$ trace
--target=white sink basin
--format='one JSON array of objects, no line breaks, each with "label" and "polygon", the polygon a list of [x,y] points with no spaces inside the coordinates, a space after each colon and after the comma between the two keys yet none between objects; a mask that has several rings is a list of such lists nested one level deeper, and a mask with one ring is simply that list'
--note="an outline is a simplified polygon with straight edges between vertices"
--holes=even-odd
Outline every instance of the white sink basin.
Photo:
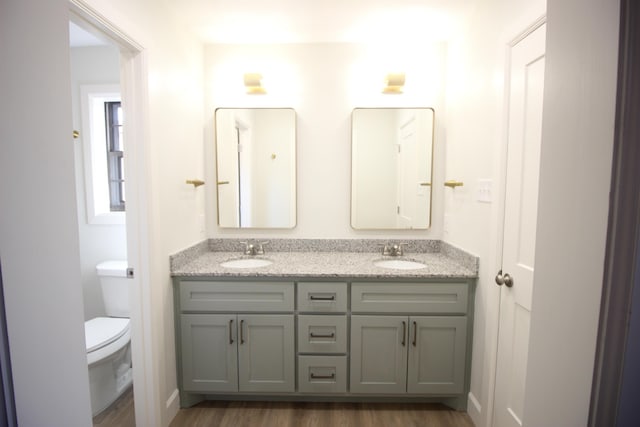
[{"label": "white sink basin", "polygon": [[245,268],[254,268],[263,267],[272,264],[272,261],[266,259],[256,258],[244,258],[242,259],[238,259],[226,261],[219,264],[223,267],[240,269]]},{"label": "white sink basin", "polygon": [[391,269],[408,270],[412,270],[424,268],[427,266],[420,262],[408,260],[398,259],[387,259],[385,260],[381,260],[374,262],[374,265],[379,267]]}]

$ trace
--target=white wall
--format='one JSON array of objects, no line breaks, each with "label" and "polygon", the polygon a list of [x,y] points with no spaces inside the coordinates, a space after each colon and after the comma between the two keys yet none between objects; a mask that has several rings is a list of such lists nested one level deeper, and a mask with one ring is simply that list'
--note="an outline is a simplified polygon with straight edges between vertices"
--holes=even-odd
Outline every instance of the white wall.
[{"label": "white wall", "polygon": [[91,421],[88,374],[84,341],[83,310],[74,172],[74,153],[72,133],[70,70],[68,50],[68,0],[6,0],[1,3],[0,24],[0,54],[2,58],[2,77],[0,87],[3,99],[0,121],[0,198],[2,205],[0,216],[0,248],[9,340],[18,422],[20,426],[89,426]]},{"label": "white wall", "polygon": [[[295,186],[291,186],[291,175],[295,168],[295,154],[290,149],[290,142],[295,139],[295,128],[291,129],[287,126],[272,125],[283,122],[283,112],[278,110],[265,110],[253,115],[252,144],[252,156],[250,168],[253,205],[259,208],[251,210],[254,220],[254,224],[276,223],[283,224],[295,223],[295,209],[289,208],[295,205]],[[286,110],[287,118],[291,117]]]},{"label": "white wall", "polygon": [[[362,110],[354,113],[358,126],[352,142],[356,148],[352,153],[352,159],[356,166],[352,170],[353,178],[352,191],[355,201],[352,206],[352,224],[357,217],[357,227],[362,228],[380,228],[380,224],[391,226],[395,225],[397,216],[397,156],[396,152],[397,126],[395,115],[391,115],[385,110]],[[363,112],[367,114],[358,114]]]},{"label": "white wall", "polygon": [[178,408],[173,315],[173,299],[168,256],[204,239],[204,188],[185,184],[186,179],[203,179],[202,141],[202,45],[180,28],[175,27],[173,17],[164,4],[149,0],[131,1],[119,0],[106,3],[99,0],[91,0],[87,3],[114,25],[142,46],[147,70],[145,78],[148,82],[148,112],[146,134],[146,169],[147,186],[146,201],[148,208],[148,217],[141,225],[147,235],[150,260],[148,282],[149,312],[142,315],[148,316],[152,329],[150,333],[151,347],[147,355],[152,371],[156,373],[157,389],[149,390],[161,412],[160,425],[168,425]]},{"label": "white wall", "polygon": [[[530,344],[524,417],[528,426],[587,426],[603,278],[615,118],[619,16],[619,1],[603,0],[554,0],[549,2],[544,109],[543,120],[535,284],[533,293]],[[558,185],[561,181],[575,183],[569,187]]]},{"label": "white wall", "polygon": [[[465,31],[450,42],[448,53],[446,108],[446,178],[464,182],[464,186],[445,190],[445,203],[443,240],[480,257],[480,268],[476,291],[471,383],[468,411],[477,426],[487,426],[490,420],[493,402],[499,297],[499,289],[493,280],[499,267],[498,245],[501,238],[498,227],[501,217],[505,148],[503,135],[505,119],[503,96],[504,92],[505,56],[507,44],[545,13],[545,0],[490,0],[482,3],[470,17]],[[493,179],[493,203],[489,204],[476,201],[476,186],[479,179]]]},{"label": "white wall", "polygon": [[[208,237],[267,236],[298,238],[360,238],[385,236],[391,238],[441,238],[444,187],[436,185],[434,189],[432,228],[426,231],[355,231],[350,225],[351,139],[351,111],[357,107],[434,107],[436,114],[435,156],[434,181],[442,184],[444,173],[444,131],[443,118],[446,50],[444,43],[408,45],[404,51],[402,46],[391,52],[375,46],[344,44],[234,45],[205,45],[204,95],[205,99],[205,170],[207,182],[215,182],[214,112],[217,107],[290,107],[296,109],[298,126],[297,141],[297,184],[297,226],[290,230],[244,230],[222,229],[217,226],[215,186],[205,186]],[[398,67],[406,72],[405,94],[401,95],[381,95],[385,75]],[[248,72],[260,72],[268,94],[259,96],[245,94],[242,76]]]},{"label": "white wall", "polygon": [[[548,0],[546,70],[536,266],[524,426],[584,426],[587,419],[601,288],[613,131],[618,18],[618,2]],[[466,186],[446,195],[444,240],[480,256],[480,275],[477,294],[469,413],[478,427],[488,425],[491,415],[499,295],[493,279],[498,266],[500,203],[486,205],[474,201],[476,179],[489,178],[494,180],[494,198],[499,201],[503,185],[501,177],[504,166],[503,109],[504,53],[507,42],[545,11],[545,2],[513,2],[494,0],[476,11],[465,34],[452,44],[449,53],[447,105],[447,177],[463,180]],[[575,187],[558,186],[558,182],[576,182]]]},{"label": "white wall", "polygon": [[126,226],[122,224],[111,224],[107,225],[89,224],[87,218],[84,159],[84,147],[88,144],[89,130],[82,127],[80,85],[95,84],[118,84],[120,79],[119,50],[114,46],[73,47],[70,52],[71,60],[71,83],[73,123],[73,129],[80,130],[80,137],[74,142],[75,160],[75,169],[77,200],[77,210],[79,235],[82,285],[84,298],[84,306],[85,320],[104,315],[104,306],[95,266],[102,261],[126,259]]},{"label": "white wall", "polygon": [[[6,98],[2,118],[1,194],[3,206],[0,222],[0,246],[19,423],[26,426],[54,425],[77,426],[90,424],[89,390],[84,343],[79,244],[74,175],[68,35],[69,1],[3,1],[0,25],[3,63],[2,92]],[[149,105],[146,134],[148,169],[140,173],[147,176],[149,215],[142,225],[149,240],[142,245],[150,247],[149,308],[151,348],[147,358],[156,376],[157,388],[149,390],[160,412],[160,425],[167,425],[177,410],[172,292],[168,255],[205,238],[203,193],[184,183],[186,179],[202,177],[202,46],[171,26],[171,14],[156,2],[96,1],[90,2],[97,11],[144,47],[144,62],[147,67]]]}]

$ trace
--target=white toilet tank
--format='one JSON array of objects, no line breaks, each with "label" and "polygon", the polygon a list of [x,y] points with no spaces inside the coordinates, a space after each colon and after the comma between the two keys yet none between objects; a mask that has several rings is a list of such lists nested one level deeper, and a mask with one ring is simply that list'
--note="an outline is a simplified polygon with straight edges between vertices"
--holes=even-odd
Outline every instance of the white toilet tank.
[{"label": "white toilet tank", "polygon": [[127,261],[106,261],[97,265],[96,268],[101,287],[107,316],[114,317],[130,317],[129,290],[130,281],[127,277],[127,271],[128,265]]}]

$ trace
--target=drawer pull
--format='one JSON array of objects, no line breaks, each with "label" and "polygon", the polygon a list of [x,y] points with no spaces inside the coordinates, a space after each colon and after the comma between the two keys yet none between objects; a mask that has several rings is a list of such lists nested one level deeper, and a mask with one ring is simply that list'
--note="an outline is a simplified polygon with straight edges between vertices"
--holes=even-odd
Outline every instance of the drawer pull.
[{"label": "drawer pull", "polygon": [[330,375],[317,375],[313,373],[311,373],[310,376],[311,379],[335,379],[336,375],[335,373],[331,373]]},{"label": "drawer pull", "polygon": [[417,341],[417,324],[414,320],[413,324],[414,332],[413,337],[413,341],[412,343],[414,347],[416,347]]},{"label": "drawer pull", "polygon": [[309,334],[310,338],[333,338],[335,337],[335,333],[325,334],[315,334],[312,332]]},{"label": "drawer pull", "polygon": [[401,341],[402,346],[405,346],[406,344],[406,321],[402,321],[402,325],[403,329],[402,334],[402,343]]},{"label": "drawer pull", "polygon": [[309,295],[309,299],[312,301],[334,301],[336,300],[336,296],[335,295],[327,296],[321,296]]},{"label": "drawer pull", "polygon": [[233,319],[230,319],[229,322],[229,344],[233,344],[234,343],[233,336]]}]

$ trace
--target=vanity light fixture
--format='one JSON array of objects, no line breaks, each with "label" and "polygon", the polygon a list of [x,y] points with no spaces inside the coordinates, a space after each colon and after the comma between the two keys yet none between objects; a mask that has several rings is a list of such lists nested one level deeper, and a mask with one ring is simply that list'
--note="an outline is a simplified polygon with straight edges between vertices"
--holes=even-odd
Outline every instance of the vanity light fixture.
[{"label": "vanity light fixture", "polygon": [[385,79],[386,88],[385,86],[382,93],[387,94],[403,94],[403,87],[405,83],[405,73],[388,73]]},{"label": "vanity light fixture", "polygon": [[258,73],[244,73],[244,84],[246,88],[246,93],[251,95],[256,94],[266,94],[266,90],[262,85],[262,75]]}]

